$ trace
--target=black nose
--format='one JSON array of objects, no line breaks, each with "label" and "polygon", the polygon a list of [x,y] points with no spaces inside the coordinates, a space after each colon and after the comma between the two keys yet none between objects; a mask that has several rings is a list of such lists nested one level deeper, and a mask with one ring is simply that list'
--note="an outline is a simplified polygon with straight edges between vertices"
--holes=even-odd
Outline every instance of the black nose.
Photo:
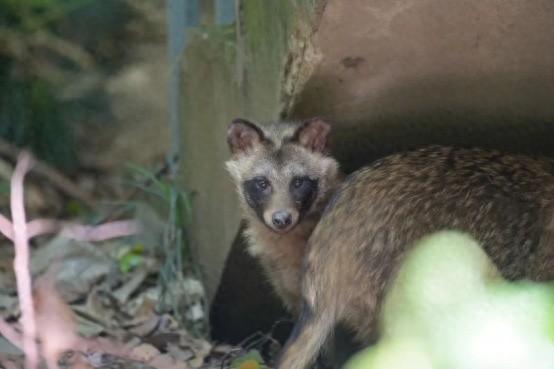
[{"label": "black nose", "polygon": [[290,213],[286,211],[276,211],[272,216],[272,222],[276,228],[280,229],[284,229],[290,225],[292,221],[292,217]]}]

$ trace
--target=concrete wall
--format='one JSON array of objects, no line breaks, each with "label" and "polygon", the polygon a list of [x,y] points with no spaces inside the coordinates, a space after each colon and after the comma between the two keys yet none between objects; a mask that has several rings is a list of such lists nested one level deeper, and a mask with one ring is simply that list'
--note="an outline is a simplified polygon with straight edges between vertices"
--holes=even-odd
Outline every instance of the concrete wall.
[{"label": "concrete wall", "polygon": [[339,155],[350,169],[381,155],[409,146],[435,143],[489,146],[521,151],[554,152],[551,141],[554,118],[554,2],[549,0],[510,1],[506,0],[329,0],[312,41],[315,66],[309,63],[310,76],[301,87],[296,89],[284,108],[288,115],[298,117],[323,116],[341,127],[338,144],[347,144],[347,148],[337,147]]}]

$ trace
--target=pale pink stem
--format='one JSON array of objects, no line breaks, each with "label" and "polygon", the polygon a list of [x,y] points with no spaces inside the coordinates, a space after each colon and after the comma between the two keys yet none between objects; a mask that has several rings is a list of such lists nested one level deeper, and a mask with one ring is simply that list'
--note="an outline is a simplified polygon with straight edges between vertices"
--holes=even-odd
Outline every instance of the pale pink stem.
[{"label": "pale pink stem", "polygon": [[36,369],[38,362],[38,350],[36,340],[36,326],[32,294],[32,283],[29,268],[29,248],[27,234],[27,229],[25,216],[23,183],[25,175],[34,163],[29,153],[23,152],[19,156],[15,170],[11,180],[11,208],[13,224],[13,241],[15,245],[15,250],[14,269],[16,278],[19,301],[21,313],[21,322],[23,334],[23,348],[26,356],[25,360],[27,369]]},{"label": "pale pink stem", "polygon": [[139,227],[135,221],[116,221],[96,226],[84,226],[76,224],[69,224],[62,229],[62,235],[79,240],[84,240],[92,242],[133,235],[139,233]]},{"label": "pale pink stem", "polygon": [[[46,219],[39,219],[26,223],[24,203],[24,177],[33,165],[33,160],[30,154],[24,152],[19,155],[18,162],[11,180],[11,210],[13,222],[0,213],[0,232],[13,242],[15,246],[14,268],[16,279],[21,315],[20,322],[22,327],[23,335],[19,334],[15,329],[0,318],[0,332],[5,338],[24,351],[27,369],[36,369],[38,365],[38,348],[36,340],[37,332],[32,294],[32,280],[29,270],[29,262],[30,254],[28,241],[33,237],[44,234],[60,232],[62,236],[84,241],[99,241],[136,234],[141,230],[135,221],[117,221],[97,226],[85,226],[78,224]],[[57,368],[55,357],[46,357],[49,369]]]},{"label": "pale pink stem", "polygon": [[[135,221],[129,220],[116,221],[96,226],[88,226],[70,222],[65,222],[52,219],[35,219],[27,223],[27,238],[30,239],[40,235],[49,234],[60,232],[62,236],[80,241],[86,241],[91,242],[108,240],[109,239],[134,235],[140,232],[140,227]],[[12,223],[0,213],[0,231],[4,236],[13,241],[13,228]]]},{"label": "pale pink stem", "polygon": [[28,223],[28,232],[29,238],[44,234],[55,233],[61,231],[61,236],[81,241],[85,241],[92,242],[133,235],[139,232],[140,228],[135,221],[116,221],[96,226],[87,226],[75,223],[67,222],[63,222],[47,219],[36,219]]},{"label": "pale pink stem", "polygon": [[1,214],[0,215],[0,231],[4,236],[10,240],[13,240],[13,226],[10,220]]}]

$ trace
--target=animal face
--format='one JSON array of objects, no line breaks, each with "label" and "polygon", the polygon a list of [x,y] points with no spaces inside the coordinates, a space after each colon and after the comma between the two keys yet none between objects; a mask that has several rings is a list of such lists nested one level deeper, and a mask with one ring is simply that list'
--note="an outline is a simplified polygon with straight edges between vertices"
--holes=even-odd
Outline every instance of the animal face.
[{"label": "animal face", "polygon": [[228,135],[228,142],[233,156],[225,165],[235,181],[243,209],[246,214],[262,222],[274,232],[285,233],[294,228],[303,218],[311,213],[321,210],[323,198],[335,183],[339,174],[338,165],[335,160],[327,156],[327,138],[330,128],[325,122],[317,119],[301,123],[281,123],[265,126],[260,126],[244,120],[236,120],[231,123]]}]

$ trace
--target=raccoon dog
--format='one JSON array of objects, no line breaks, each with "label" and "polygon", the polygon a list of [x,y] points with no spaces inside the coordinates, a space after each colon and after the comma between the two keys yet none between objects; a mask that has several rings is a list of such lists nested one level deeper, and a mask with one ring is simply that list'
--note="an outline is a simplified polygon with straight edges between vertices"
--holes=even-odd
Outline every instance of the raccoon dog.
[{"label": "raccoon dog", "polygon": [[554,226],[553,222],[554,190],[554,161],[546,158],[536,158],[520,155],[507,155],[494,151],[440,147],[430,147],[390,156],[349,176],[335,193],[316,228],[309,239],[302,284],[302,304],[300,317],[279,361],[278,369],[305,369],[310,363],[337,322],[342,322],[351,327],[362,341],[367,342],[375,337],[375,323],[385,292],[408,248],[421,237],[435,231],[449,229],[465,232],[476,238],[504,276],[509,279],[554,280]]},{"label": "raccoon dog", "polygon": [[254,257],[258,258],[276,292],[290,312],[297,314],[299,305],[301,265],[307,240],[320,218],[322,210],[330,195],[337,186],[341,177],[337,162],[328,155],[328,137],[331,126],[319,119],[314,119],[301,123],[279,123],[263,126],[241,119],[236,119],[231,124],[228,131],[228,142],[232,155],[231,159],[226,162],[227,169],[235,181],[244,217],[247,222],[246,234],[250,243],[249,251]]}]

